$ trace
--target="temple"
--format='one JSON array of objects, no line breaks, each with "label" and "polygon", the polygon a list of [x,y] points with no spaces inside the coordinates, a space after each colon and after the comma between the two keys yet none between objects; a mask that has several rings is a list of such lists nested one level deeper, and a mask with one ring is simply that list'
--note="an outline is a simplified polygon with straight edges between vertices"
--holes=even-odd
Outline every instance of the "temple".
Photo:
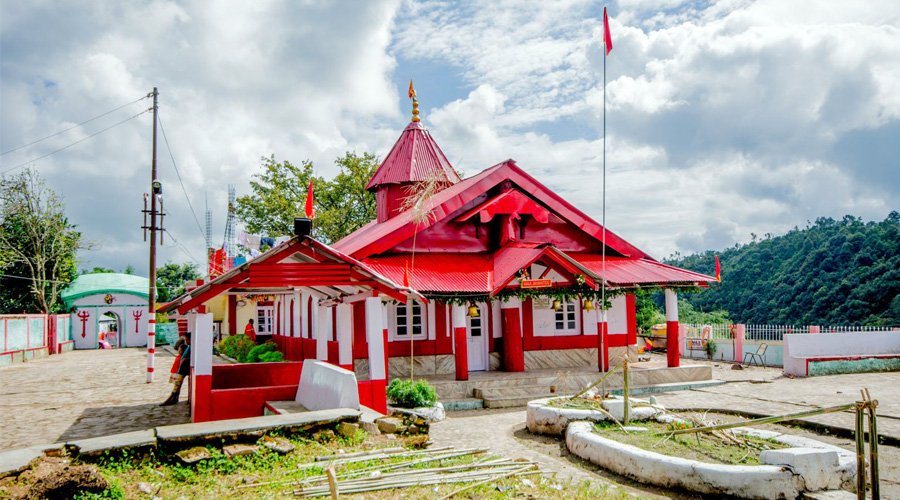
[{"label": "temple", "polygon": [[414,100],[414,115],[367,185],[377,202],[377,218],[331,246],[312,239],[303,227],[287,242],[176,299],[161,310],[185,314],[191,311],[210,312],[217,331],[227,335],[242,332],[249,319],[255,320],[257,335],[271,335],[288,360],[321,359],[354,371],[360,381],[379,381],[380,387],[390,378],[410,375],[450,377],[465,382],[473,372],[581,368],[607,371],[625,356],[636,356],[637,331],[634,290],[650,288],[665,289],[669,369],[679,366],[678,322],[676,292],[680,287],[705,287],[716,278],[660,263],[559,196],[509,158],[463,180],[418,117],[418,103]]}]

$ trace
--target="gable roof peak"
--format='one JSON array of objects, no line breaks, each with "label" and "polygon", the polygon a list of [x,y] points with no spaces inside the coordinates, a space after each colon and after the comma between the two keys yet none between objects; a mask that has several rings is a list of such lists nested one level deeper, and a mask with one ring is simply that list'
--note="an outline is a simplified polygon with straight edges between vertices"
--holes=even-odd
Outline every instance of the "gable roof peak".
[{"label": "gable roof peak", "polygon": [[376,190],[379,186],[393,184],[406,184],[435,179],[447,185],[455,184],[461,179],[443,152],[421,121],[411,121],[404,130],[366,187],[367,190]]}]

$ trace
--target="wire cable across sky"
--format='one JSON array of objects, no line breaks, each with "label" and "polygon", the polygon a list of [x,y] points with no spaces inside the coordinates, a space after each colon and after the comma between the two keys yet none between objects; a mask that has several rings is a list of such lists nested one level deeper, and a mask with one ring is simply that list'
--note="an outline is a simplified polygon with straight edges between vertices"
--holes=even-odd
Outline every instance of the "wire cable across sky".
[{"label": "wire cable across sky", "polygon": [[2,175],[32,163],[48,157],[65,150],[87,140],[132,120],[151,110],[147,109],[105,128],[95,132],[81,139],[43,155],[26,161],[4,170],[0,174]]},{"label": "wire cable across sky", "polygon": [[12,152],[20,150],[38,143],[65,133],[79,127],[110,114],[114,112],[138,102],[149,97],[145,95],[135,100],[117,107],[101,114],[60,131],[25,144],[2,152],[0,156],[2,156]]}]

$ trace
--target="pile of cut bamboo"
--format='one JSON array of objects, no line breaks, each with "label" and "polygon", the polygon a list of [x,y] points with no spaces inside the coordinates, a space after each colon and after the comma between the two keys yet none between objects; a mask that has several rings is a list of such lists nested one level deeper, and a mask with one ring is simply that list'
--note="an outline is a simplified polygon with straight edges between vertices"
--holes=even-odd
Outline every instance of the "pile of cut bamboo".
[{"label": "pile of cut bamboo", "polygon": [[[383,449],[364,452],[317,457],[315,462],[301,465],[301,468],[323,468],[324,473],[293,483],[295,495],[305,497],[336,496],[340,493],[353,494],[408,487],[460,483],[471,483],[442,498],[449,498],[461,492],[480,485],[508,477],[541,474],[534,462],[487,456],[481,456],[470,463],[453,465],[442,462],[486,453],[487,449],[455,449],[450,446],[436,449],[412,451],[396,448]],[[350,469],[343,472],[336,472],[336,468],[356,463],[383,459],[383,463],[359,469]]]}]

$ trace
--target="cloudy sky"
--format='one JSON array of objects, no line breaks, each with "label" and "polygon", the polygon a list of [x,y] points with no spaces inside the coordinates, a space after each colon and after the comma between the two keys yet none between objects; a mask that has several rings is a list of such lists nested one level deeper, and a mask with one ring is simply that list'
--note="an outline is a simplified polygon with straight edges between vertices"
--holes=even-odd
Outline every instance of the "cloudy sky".
[{"label": "cloudy sky", "polygon": [[[348,150],[385,155],[409,119],[408,80],[414,78],[424,121],[453,164],[470,176],[508,157],[599,221],[601,216],[603,81],[601,2],[584,0],[460,2],[438,1],[142,1],[0,2],[0,173],[11,174],[26,164],[39,171],[64,198],[70,218],[95,246],[81,254],[81,267],[146,268],[147,251],[140,232],[142,197],[149,185],[151,116],[147,99],[131,103],[159,86],[161,121],[184,185],[183,191],[164,141],[160,140],[159,175],[165,186],[169,231],[159,261],[205,262],[202,226],[206,204],[213,210],[213,243],[222,244],[228,183],[244,194],[263,154],[298,162],[310,158],[321,175],[334,175],[334,159]],[[727,0],[717,1],[635,0],[609,3],[614,48],[606,63],[608,227],[658,258],[747,242],[752,234],[779,233],[822,216],[854,215],[879,220],[900,207],[900,4],[894,0],[839,1]],[[124,105],[121,109],[32,146],[6,152]]]}]

